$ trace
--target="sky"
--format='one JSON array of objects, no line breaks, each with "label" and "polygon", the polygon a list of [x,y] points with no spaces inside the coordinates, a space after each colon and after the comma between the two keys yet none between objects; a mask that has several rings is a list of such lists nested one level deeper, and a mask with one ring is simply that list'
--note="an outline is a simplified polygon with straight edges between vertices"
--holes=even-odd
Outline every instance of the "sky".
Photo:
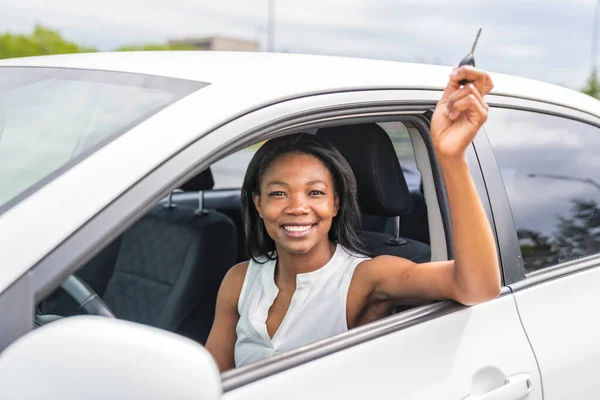
[{"label": "sky", "polygon": [[[477,68],[526,77],[579,89],[584,85],[592,66],[591,53],[595,0],[280,0],[273,0],[275,5],[275,51],[346,56],[449,65],[456,65],[469,51],[478,29],[483,29],[475,54]],[[258,41],[264,51],[267,45],[268,0],[101,0],[0,0],[0,32],[29,33],[37,23],[58,30],[66,39],[102,50],[110,50],[123,45],[161,43],[182,37],[225,36]]]}]

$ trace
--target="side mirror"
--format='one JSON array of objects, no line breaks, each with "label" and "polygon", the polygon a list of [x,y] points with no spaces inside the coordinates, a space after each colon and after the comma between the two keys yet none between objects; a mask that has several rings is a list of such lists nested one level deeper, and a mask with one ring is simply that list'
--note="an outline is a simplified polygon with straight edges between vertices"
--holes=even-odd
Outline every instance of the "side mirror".
[{"label": "side mirror", "polygon": [[31,331],[13,343],[0,354],[0,390],[4,399],[24,399],[41,398],[71,400],[91,399],[157,399],[194,399],[217,400],[222,396],[221,378],[216,364],[208,352],[198,343],[170,332],[126,321],[94,316],[80,316],[65,318]]}]

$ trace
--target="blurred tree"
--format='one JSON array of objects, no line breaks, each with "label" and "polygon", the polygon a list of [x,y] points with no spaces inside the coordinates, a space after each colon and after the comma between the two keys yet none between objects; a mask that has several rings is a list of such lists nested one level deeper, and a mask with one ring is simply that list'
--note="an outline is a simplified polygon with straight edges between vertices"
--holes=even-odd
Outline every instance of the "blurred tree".
[{"label": "blurred tree", "polygon": [[600,206],[596,200],[573,198],[571,202],[570,214],[565,217],[559,216],[555,231],[549,236],[527,229],[519,229],[517,232],[520,244],[522,256],[528,273],[548,266],[600,252]]},{"label": "blurred tree", "polygon": [[591,73],[587,81],[586,86],[582,91],[582,92],[595,98],[600,99],[600,83],[597,72],[596,68],[594,68]]},{"label": "blurred tree", "polygon": [[557,226],[558,230],[555,236],[555,240],[554,247],[560,260],[576,258],[596,253],[600,248],[600,211],[599,204],[594,200],[573,199],[572,202],[571,214],[569,218],[559,217],[559,221]]},{"label": "blurred tree", "polygon": [[525,263],[526,271],[528,273],[545,267],[553,264],[556,257],[556,252],[549,237],[533,230],[527,229],[518,229],[517,233],[520,245],[522,256]]},{"label": "blurred tree", "polygon": [[[52,30],[41,25],[36,25],[31,34],[22,34],[0,33],[0,59],[9,58],[35,56],[57,54],[64,54],[88,52],[97,52],[95,48],[81,46],[76,43],[65,40],[58,31]],[[194,47],[183,45],[157,44],[145,44],[119,47],[116,51],[146,51],[169,50],[194,50]]]},{"label": "blurred tree", "polygon": [[0,59],[7,58],[33,56],[55,54],[63,54],[85,52],[93,52],[97,50],[93,48],[82,47],[75,43],[67,41],[56,31],[44,27],[36,24],[33,33],[29,34],[14,34],[8,33],[0,34]]}]

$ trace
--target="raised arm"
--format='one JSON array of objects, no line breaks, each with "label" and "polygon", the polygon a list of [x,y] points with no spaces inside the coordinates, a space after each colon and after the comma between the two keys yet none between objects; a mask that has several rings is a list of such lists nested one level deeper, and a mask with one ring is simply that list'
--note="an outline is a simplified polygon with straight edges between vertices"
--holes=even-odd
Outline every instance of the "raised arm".
[{"label": "raised arm", "polygon": [[[453,70],[448,84],[433,114],[431,125],[431,136],[447,189],[451,218],[451,227],[455,260],[417,264],[401,258],[388,256],[376,257],[360,271],[372,287],[372,292],[377,299],[402,300],[412,299],[427,300],[451,299],[470,305],[491,299],[499,295],[501,285],[498,260],[494,237],[468,168],[465,155],[466,150],[487,118],[488,107],[483,98],[493,87],[490,76],[486,73],[469,66]],[[462,87],[457,83],[464,78],[472,82]]]}]

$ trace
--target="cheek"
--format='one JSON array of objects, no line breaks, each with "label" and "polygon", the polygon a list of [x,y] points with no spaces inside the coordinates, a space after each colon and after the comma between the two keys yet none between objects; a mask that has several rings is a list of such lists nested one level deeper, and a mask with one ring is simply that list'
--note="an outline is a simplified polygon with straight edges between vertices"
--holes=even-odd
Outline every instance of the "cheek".
[{"label": "cheek", "polygon": [[335,211],[335,205],[333,200],[327,200],[329,201],[324,201],[321,203],[315,206],[315,211],[322,219],[327,220],[331,219],[334,217]]},{"label": "cheek", "polygon": [[282,209],[281,204],[276,201],[272,201],[272,199],[268,198],[262,201],[262,217],[266,224],[276,219],[281,215]]}]

